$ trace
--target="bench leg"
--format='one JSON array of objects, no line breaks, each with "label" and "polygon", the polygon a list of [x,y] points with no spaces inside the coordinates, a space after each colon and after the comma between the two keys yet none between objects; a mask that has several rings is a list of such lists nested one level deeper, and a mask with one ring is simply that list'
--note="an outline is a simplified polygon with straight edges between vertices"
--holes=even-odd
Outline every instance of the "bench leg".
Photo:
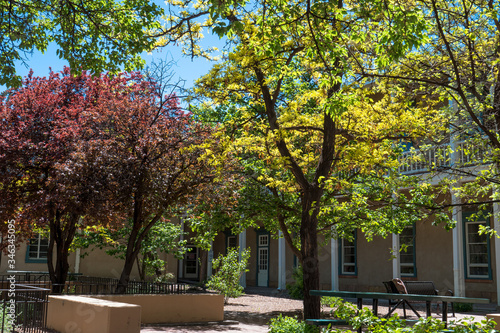
[{"label": "bench leg", "polygon": [[447,302],[443,302],[442,306],[443,312],[442,320],[445,324],[445,329],[447,326],[447,318],[448,306]]},{"label": "bench leg", "polygon": [[405,300],[405,302],[414,313],[418,318],[422,317],[420,315],[413,307],[409,302]]}]

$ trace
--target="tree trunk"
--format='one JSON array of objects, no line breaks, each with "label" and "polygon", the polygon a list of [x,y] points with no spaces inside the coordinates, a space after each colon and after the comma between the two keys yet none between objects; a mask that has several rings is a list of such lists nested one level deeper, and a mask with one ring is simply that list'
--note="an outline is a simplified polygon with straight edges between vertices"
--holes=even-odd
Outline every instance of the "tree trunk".
[{"label": "tree trunk", "polygon": [[140,248],[139,233],[140,225],[134,223],[131,233],[128,240],[126,253],[125,256],[125,260],[121,275],[115,291],[116,294],[124,294],[126,291],[130,277],[131,272],[133,268],[134,262],[136,261]]},{"label": "tree trunk", "polygon": [[147,236],[150,230],[154,225],[159,220],[163,213],[163,212],[158,214],[151,219],[149,223],[141,231],[141,226],[142,224],[138,218],[139,215],[134,215],[132,230],[127,243],[127,247],[124,266],[117,286],[115,292],[117,294],[123,294],[125,293],[130,279],[130,275],[134,265],[136,259],[140,252],[142,243]]},{"label": "tree trunk", "polygon": [[130,279],[130,275],[134,264],[135,258],[138,256],[126,256],[124,266],[117,286],[115,292],[117,294],[125,294]]},{"label": "tree trunk", "polygon": [[[64,226],[62,222],[62,217],[60,212],[56,212],[50,222],[50,236],[47,254],[47,259],[49,274],[52,285],[52,292],[56,294],[61,294],[64,290],[69,268],[68,258],[69,254],[69,249],[76,233],[78,219],[78,215],[74,214],[70,214]],[[53,259],[54,245],[56,249],[56,258],[55,265]]]},{"label": "tree trunk", "polygon": [[308,293],[312,290],[319,290],[319,269],[318,254],[317,231],[317,219],[318,209],[312,206],[317,201],[313,199],[321,197],[321,190],[317,188],[308,193],[304,193],[302,200],[302,217],[300,233],[303,275],[304,297],[304,319],[316,319],[320,318],[320,297],[316,296],[312,296]]},{"label": "tree trunk", "polygon": [[204,284],[206,282],[207,276],[207,265],[208,251],[202,249],[200,257],[201,261],[200,269],[199,280],[200,284]]}]

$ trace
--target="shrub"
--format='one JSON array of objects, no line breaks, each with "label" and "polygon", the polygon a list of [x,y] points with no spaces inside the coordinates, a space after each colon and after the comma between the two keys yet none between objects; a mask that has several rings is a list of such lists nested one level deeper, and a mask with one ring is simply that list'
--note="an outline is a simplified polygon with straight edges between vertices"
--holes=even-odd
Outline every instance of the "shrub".
[{"label": "shrub", "polygon": [[276,318],[271,319],[269,327],[269,333],[314,333],[319,332],[319,329],[302,321],[300,321],[294,317],[283,317],[281,314]]},{"label": "shrub", "polygon": [[[437,318],[421,318],[412,327],[408,326],[405,320],[396,315],[389,318],[376,318],[368,308],[364,308],[359,312],[354,304],[344,301],[340,298],[330,297],[322,297],[321,302],[322,305],[327,305],[332,308],[331,313],[332,317],[347,320],[351,326],[355,329],[362,327],[366,328],[368,332],[375,333],[433,333],[445,330],[445,323]],[[474,321],[473,317],[453,321],[449,321],[447,330],[450,332],[462,333],[499,332],[494,329],[495,323],[490,320],[485,320],[478,322]],[[328,332],[337,332],[335,329]]]},{"label": "shrub", "polygon": [[292,276],[294,280],[294,284],[288,284],[287,283],[286,288],[290,296],[294,299],[302,299],[304,298],[303,289],[304,291],[303,282],[303,271],[301,266],[299,265],[298,267],[293,270]]},{"label": "shrub", "polygon": [[469,312],[473,311],[473,304],[469,303],[454,303],[454,310],[457,312]]},{"label": "shrub", "polygon": [[227,255],[225,256],[220,255],[217,259],[213,260],[212,267],[216,270],[215,274],[211,276],[207,284],[207,287],[218,292],[223,295],[225,304],[227,304],[229,299],[241,296],[243,293],[243,288],[239,283],[240,278],[244,272],[248,271],[247,266],[250,253],[249,249],[245,249],[241,254],[241,260],[239,257],[239,248],[229,248]]}]

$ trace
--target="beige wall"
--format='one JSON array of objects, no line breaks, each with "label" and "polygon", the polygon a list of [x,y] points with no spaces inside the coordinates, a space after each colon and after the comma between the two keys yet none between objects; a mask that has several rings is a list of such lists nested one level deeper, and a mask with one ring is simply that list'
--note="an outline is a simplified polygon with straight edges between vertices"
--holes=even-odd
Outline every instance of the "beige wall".
[{"label": "beige wall", "polygon": [[[24,244],[20,244],[15,253],[15,270],[22,271],[39,271],[48,272],[47,263],[27,263],[26,260],[27,243],[22,243]],[[0,255],[2,256],[0,267],[0,272],[4,273],[8,270],[12,270],[8,266],[8,260],[10,259],[3,251]],[[71,253],[68,259],[70,266],[71,272],[74,264],[75,257],[74,253]],[[55,260],[55,255],[53,257]]]},{"label": "beige wall", "polygon": [[117,302],[137,305],[141,306],[141,321],[143,324],[166,323],[180,323],[199,322],[224,321],[224,299],[222,295],[210,294],[172,294],[170,295],[118,295],[96,296],[96,298]]},{"label": "beige wall", "polygon": [[416,252],[416,265],[417,273],[416,280],[425,281],[433,281],[437,289],[444,292],[449,289],[454,290],[453,261],[453,255],[452,232],[445,230],[444,226],[432,226],[432,219],[416,223],[416,242],[415,246]]},{"label": "beige wall", "polygon": [[386,291],[382,282],[392,279],[392,266],[390,249],[392,245],[390,235],[386,238],[376,237],[371,241],[367,241],[362,232],[358,231],[357,236],[357,276],[340,276],[339,280],[340,290],[375,291]]},{"label": "beige wall", "polygon": [[[81,259],[80,264],[80,271],[83,275],[101,277],[115,278],[119,278],[123,268],[124,261],[111,256],[106,254],[105,250],[97,249],[97,248],[92,251],[89,251],[85,257]],[[139,276],[135,263],[130,277],[131,280],[139,280]]]},{"label": "beige wall", "polygon": [[115,302],[87,297],[75,296],[49,296],[49,301],[47,309],[47,327],[63,333],[69,332],[92,333],[139,333],[141,326],[141,307],[137,305]]}]

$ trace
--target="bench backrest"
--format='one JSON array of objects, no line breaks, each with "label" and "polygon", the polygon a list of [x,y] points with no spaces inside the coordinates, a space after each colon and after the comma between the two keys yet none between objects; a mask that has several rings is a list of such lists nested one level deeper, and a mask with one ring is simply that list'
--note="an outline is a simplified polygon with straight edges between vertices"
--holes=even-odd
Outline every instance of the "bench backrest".
[{"label": "bench backrest", "polygon": [[438,295],[438,291],[435,287],[433,281],[405,281],[406,291],[407,289],[408,294],[429,295]]}]

